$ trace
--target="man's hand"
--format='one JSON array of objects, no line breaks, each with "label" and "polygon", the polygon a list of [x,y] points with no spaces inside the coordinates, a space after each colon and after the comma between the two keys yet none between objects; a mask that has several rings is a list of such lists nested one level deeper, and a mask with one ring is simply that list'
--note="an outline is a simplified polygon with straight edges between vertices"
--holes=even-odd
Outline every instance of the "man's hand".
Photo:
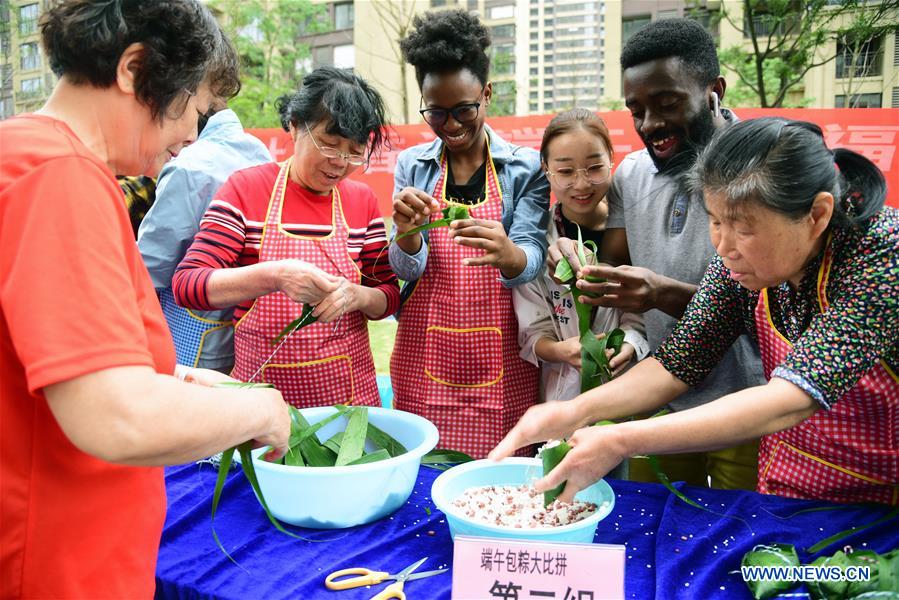
[{"label": "man's hand", "polygon": [[499,460],[513,455],[517,449],[534,443],[554,439],[561,439],[566,437],[579,427],[583,425],[584,417],[581,413],[580,404],[576,401],[553,401],[535,405],[529,408],[519,421],[495,448],[489,453],[488,457],[493,460]]},{"label": "man's hand", "polygon": [[[583,303],[598,306],[617,308],[627,312],[642,313],[658,307],[660,280],[659,276],[649,269],[627,265],[612,267],[605,265],[587,266],[582,267],[576,285],[581,291],[594,294],[595,298],[588,295],[581,296]],[[590,282],[588,278],[601,279],[606,280],[601,282]]]}]

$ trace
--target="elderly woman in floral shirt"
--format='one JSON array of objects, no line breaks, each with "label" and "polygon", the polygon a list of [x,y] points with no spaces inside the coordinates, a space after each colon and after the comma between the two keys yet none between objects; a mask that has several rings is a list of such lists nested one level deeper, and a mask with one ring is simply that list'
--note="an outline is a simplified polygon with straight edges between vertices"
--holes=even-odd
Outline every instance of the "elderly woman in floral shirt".
[{"label": "elderly woman in floral shirt", "polygon": [[[739,123],[719,133],[697,162],[695,182],[703,190],[713,244],[718,252],[681,321],[651,359],[647,359],[620,378],[567,402],[533,407],[490,455],[498,459],[521,445],[571,435],[572,452],[537,487],[545,490],[568,480],[562,499],[568,500],[624,458],[638,454],[658,454],[711,450],[760,436],[759,492],[841,502],[899,503],[899,249],[899,210],[884,207],[886,188],[882,173],[871,162],[850,150],[826,148],[820,128],[810,123],[767,118]],[[769,383],[733,393],[701,407],[649,420],[580,429],[601,419],[613,419],[658,408],[703,379],[737,336],[746,331],[758,344]]]}]

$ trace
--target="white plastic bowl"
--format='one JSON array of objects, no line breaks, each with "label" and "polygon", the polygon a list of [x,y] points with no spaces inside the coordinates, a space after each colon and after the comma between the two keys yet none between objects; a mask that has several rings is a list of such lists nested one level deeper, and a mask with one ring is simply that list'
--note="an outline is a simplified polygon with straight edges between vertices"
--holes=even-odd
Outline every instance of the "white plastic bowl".
[{"label": "white plastic bowl", "polygon": [[[453,538],[457,535],[498,538],[592,543],[598,523],[613,511],[615,500],[614,492],[605,480],[600,480],[577,494],[574,499],[595,503],[600,508],[592,515],[575,523],[558,527],[536,528],[516,528],[490,524],[470,518],[460,509],[453,506],[453,501],[469,488],[493,485],[520,485],[529,483],[541,477],[543,472],[542,461],[537,458],[508,458],[502,461],[480,460],[456,466],[442,473],[433,483],[431,493],[435,506],[445,514]],[[603,502],[609,503],[603,508]]]},{"label": "white plastic bowl", "polygon": [[[335,467],[299,467],[274,464],[259,459],[264,448],[253,451],[255,469],[261,490],[273,515],[281,521],[303,527],[327,529],[346,528],[375,521],[399,509],[410,496],[417,478],[421,458],[436,446],[438,439],[437,429],[431,422],[419,416],[400,410],[368,407],[369,421],[404,445],[409,452],[382,461],[359,465]],[[340,417],[322,427],[317,433],[320,441],[324,441],[346,428],[347,417]],[[317,423],[336,411],[331,407],[318,407],[299,410],[310,424]]]}]

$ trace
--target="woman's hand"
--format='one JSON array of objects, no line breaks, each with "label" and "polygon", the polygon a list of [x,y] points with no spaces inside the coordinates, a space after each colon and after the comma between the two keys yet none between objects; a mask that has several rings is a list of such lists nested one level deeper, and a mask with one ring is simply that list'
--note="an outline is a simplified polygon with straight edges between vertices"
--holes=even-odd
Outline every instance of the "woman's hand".
[{"label": "woman's hand", "polygon": [[605,350],[609,359],[609,367],[614,378],[622,373],[636,356],[636,350],[632,344],[628,343],[623,343],[621,349],[617,355],[612,356],[615,350],[609,349]]},{"label": "woman's hand", "polygon": [[483,250],[483,256],[464,259],[463,264],[469,266],[493,266],[499,269],[505,278],[512,279],[521,274],[527,263],[527,255],[509,239],[501,222],[497,221],[480,219],[461,219],[451,222],[451,228],[450,237],[455,243],[472,248]]},{"label": "woman's hand", "polygon": [[186,382],[211,387],[224,382],[238,381],[233,378],[223,373],[209,369],[188,367],[183,365],[176,365],[176,377]]},{"label": "woman's hand", "polygon": [[557,499],[563,502],[573,502],[576,493],[599,480],[622,461],[629,457],[623,443],[623,437],[619,431],[619,426],[610,425],[580,428],[566,440],[572,448],[561,462],[546,476],[534,483],[536,491],[542,492],[553,488],[567,480],[565,488]]},{"label": "woman's hand", "polygon": [[555,358],[553,362],[566,363],[579,370],[581,367],[581,344],[579,336],[573,336],[565,340],[556,342],[553,350]]},{"label": "woman's hand", "polygon": [[256,388],[249,391],[263,395],[265,409],[269,415],[268,424],[264,432],[253,439],[253,447],[271,446],[271,450],[264,455],[265,460],[274,461],[284,456],[289,448],[289,439],[291,428],[291,421],[286,403],[284,401],[281,393],[275,389]]},{"label": "woman's hand", "polygon": [[432,214],[440,211],[439,204],[437,200],[425,192],[414,187],[406,187],[395,195],[393,201],[393,220],[398,235],[408,231],[427,222]]},{"label": "woman's hand", "polygon": [[532,406],[527,411],[513,428],[493,450],[489,453],[488,457],[493,460],[500,460],[514,454],[517,449],[534,443],[554,439],[561,439],[567,437],[575,430],[583,425],[585,420],[581,403],[576,400],[568,401],[552,401]]},{"label": "woman's hand", "polygon": [[342,279],[331,275],[311,263],[295,259],[278,260],[277,289],[285,294],[292,300],[299,303],[316,305],[339,287]]},{"label": "woman's hand", "polygon": [[[568,261],[573,273],[577,274],[582,266],[576,248],[576,242],[566,237],[561,237],[548,247],[547,260],[547,273],[554,274],[557,265],[563,257]],[[560,284],[564,282],[556,280]]]}]

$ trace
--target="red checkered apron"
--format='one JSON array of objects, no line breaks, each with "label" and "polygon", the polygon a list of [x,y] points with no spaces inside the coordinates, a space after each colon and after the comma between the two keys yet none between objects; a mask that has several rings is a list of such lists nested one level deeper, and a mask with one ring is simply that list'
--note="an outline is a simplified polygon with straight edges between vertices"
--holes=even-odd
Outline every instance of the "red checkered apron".
[{"label": "red checkered apron", "polygon": [[[790,429],[763,437],[760,443],[758,492],[797,498],[812,498],[844,503],[873,502],[899,505],[899,379],[882,360],[864,376],[828,410],[819,410],[813,416]],[[770,379],[773,369],[782,362],[793,347],[771,322],[767,290],[762,290],[755,312],[761,356],[766,376]],[[825,291],[832,260],[832,253],[829,244],[818,275],[818,299],[821,313],[829,309]]]},{"label": "red checkered apron", "polygon": [[[370,347],[366,321],[360,311],[345,314],[337,323],[313,323],[295,332],[262,370],[257,379],[275,385],[288,403],[300,408],[345,403],[380,406],[374,365]],[[281,217],[291,160],[287,160],[282,166],[272,191],[259,253],[259,262],[293,258],[313,264],[333,275],[345,277],[351,283],[360,284],[361,273],[347,252],[348,229],[343,213],[341,196],[336,187],[332,192],[332,233],[325,237],[309,238],[288,233],[281,228]],[[259,297],[235,326],[235,365],[232,376],[242,381],[248,381],[269,357],[275,348],[271,341],[290,323],[300,316],[303,305],[293,301],[281,291]]]},{"label": "red checkered apron", "polygon": [[[436,425],[440,434],[440,446],[468,453],[476,458],[484,457],[506,434],[538,396],[539,369],[519,358],[516,316],[514,312],[511,291],[501,285],[499,270],[493,267],[469,267],[462,265],[463,258],[482,256],[482,251],[454,243],[448,236],[448,227],[430,230],[427,267],[403,306],[390,365],[396,408],[424,416]],[[488,153],[485,200],[469,209],[472,218],[500,221],[502,214],[502,196],[494,164]],[[447,162],[445,155],[441,158],[441,173],[432,194],[446,205],[445,184]]]}]

